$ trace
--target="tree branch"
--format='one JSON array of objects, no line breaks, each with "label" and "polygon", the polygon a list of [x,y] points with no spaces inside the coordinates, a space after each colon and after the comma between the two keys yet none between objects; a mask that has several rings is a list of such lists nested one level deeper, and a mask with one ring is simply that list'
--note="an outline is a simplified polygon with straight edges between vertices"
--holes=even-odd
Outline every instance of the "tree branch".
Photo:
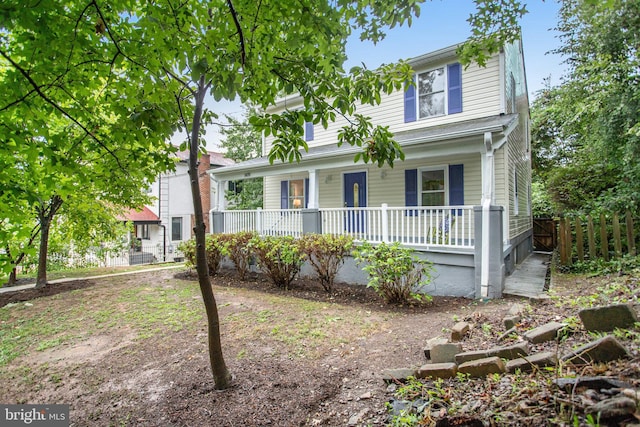
[{"label": "tree branch", "polygon": [[232,15],[238,34],[240,43],[241,53],[241,63],[244,68],[245,65],[246,55],[244,37],[243,31],[240,24],[237,13],[231,1],[232,0],[227,0],[227,4]]},{"label": "tree branch", "polygon": [[45,94],[37,83],[33,79],[25,69],[18,64],[2,50],[0,50],[0,55],[6,59],[16,70],[18,70],[34,89],[37,94],[46,102],[78,126],[112,156],[122,170],[126,172],[116,154],[103,143],[97,136],[59,105]]}]

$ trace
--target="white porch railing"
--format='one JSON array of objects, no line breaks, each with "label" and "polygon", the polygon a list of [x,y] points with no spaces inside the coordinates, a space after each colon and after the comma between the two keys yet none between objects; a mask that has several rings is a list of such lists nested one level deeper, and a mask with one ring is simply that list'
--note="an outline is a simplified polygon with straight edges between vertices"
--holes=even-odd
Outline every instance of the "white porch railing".
[{"label": "white porch railing", "polygon": [[473,248],[474,218],[472,206],[410,207],[389,207],[385,204],[378,208],[319,208],[322,216],[322,230],[324,234],[349,235],[360,241],[368,241],[373,243],[398,241],[405,245],[426,246],[437,246],[467,248]]},{"label": "white porch railing", "polygon": [[303,231],[302,226],[302,211],[299,209],[284,210],[280,209],[274,210],[268,210],[259,209],[255,210],[232,210],[224,211],[224,233],[235,233],[245,231],[252,231],[256,232],[260,235],[279,236],[283,236],[287,235],[295,237],[301,236]]},{"label": "white porch railing", "polygon": [[[474,248],[474,215],[473,206],[404,207],[388,207],[385,203],[380,207],[354,208],[319,208],[322,234],[351,235],[356,241],[367,241],[374,243],[398,241],[404,245],[430,247]],[[303,233],[302,210],[267,210],[242,210],[224,211],[224,233],[234,233],[244,231],[254,231],[260,235],[300,237]]]}]

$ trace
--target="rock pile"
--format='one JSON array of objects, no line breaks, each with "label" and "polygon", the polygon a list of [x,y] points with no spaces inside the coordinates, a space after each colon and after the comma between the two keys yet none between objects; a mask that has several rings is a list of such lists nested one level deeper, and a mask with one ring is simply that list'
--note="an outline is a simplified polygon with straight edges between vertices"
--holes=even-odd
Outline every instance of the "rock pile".
[{"label": "rock pile", "polygon": [[[558,340],[573,332],[569,321],[553,321],[525,331],[518,331],[518,324],[522,321],[523,307],[515,303],[502,320],[506,331],[497,340],[501,341],[518,336],[519,342],[512,345],[499,345],[482,350],[464,351],[464,337],[474,326],[469,322],[459,322],[454,325],[449,338],[440,336],[429,339],[424,349],[427,362],[415,368],[390,369],[383,372],[382,377],[386,382],[405,382],[409,376],[421,379],[452,378],[461,373],[471,377],[483,377],[490,374],[525,372],[547,367],[556,367],[560,364],[576,366],[593,365],[631,357],[630,351],[611,333],[562,353],[557,345],[554,351],[529,350],[532,348],[541,348],[539,344]],[[640,390],[627,383],[606,377],[558,378],[555,382],[556,388],[578,390],[583,393],[584,414],[598,414],[601,420],[633,415],[640,401]],[[634,328],[638,318],[631,304],[617,304],[581,310],[578,315],[585,330],[589,332],[609,332],[618,329]]]}]

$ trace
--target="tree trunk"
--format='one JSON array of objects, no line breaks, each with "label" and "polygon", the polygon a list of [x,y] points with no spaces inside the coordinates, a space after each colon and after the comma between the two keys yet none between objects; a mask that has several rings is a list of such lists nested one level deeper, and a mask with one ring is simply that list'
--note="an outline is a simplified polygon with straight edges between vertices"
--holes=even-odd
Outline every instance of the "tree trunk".
[{"label": "tree trunk", "polygon": [[17,280],[17,269],[15,266],[11,271],[8,279],[7,286],[14,286]]},{"label": "tree trunk", "polygon": [[36,288],[44,287],[47,283],[47,257],[50,222],[49,216],[43,212],[39,213],[40,231],[40,241],[38,259],[38,266],[36,282]]},{"label": "tree trunk", "polygon": [[40,242],[38,260],[38,268],[36,282],[36,288],[44,287],[47,283],[47,267],[48,245],[50,226],[55,215],[62,204],[62,200],[59,196],[55,195],[49,200],[49,204],[46,208],[42,206],[40,208],[38,214],[40,226]]},{"label": "tree trunk", "polygon": [[206,232],[203,215],[198,173],[198,164],[197,157],[199,145],[199,137],[204,99],[206,94],[205,78],[201,77],[198,83],[198,89],[196,93],[195,108],[189,148],[189,174],[192,193],[195,220],[194,229],[196,244],[196,267],[200,289],[202,294],[208,321],[208,339],[210,362],[216,389],[225,389],[230,386],[232,377],[226,366],[223,355],[220,336],[220,325],[216,302],[211,286],[208,271],[205,241]]}]

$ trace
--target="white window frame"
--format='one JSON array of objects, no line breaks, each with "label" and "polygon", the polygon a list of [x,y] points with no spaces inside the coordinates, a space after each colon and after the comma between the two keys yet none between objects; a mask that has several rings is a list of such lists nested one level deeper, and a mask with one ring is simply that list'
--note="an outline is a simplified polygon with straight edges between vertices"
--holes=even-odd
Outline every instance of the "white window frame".
[{"label": "white window frame", "polygon": [[[306,191],[305,186],[305,178],[301,178],[297,179],[292,179],[288,180],[287,209],[301,209],[305,208],[305,202],[306,198],[305,191]],[[301,195],[292,194],[292,182],[296,182],[301,181]],[[299,206],[296,206],[295,200],[301,201],[300,202]]]},{"label": "white window frame", "polygon": [[[448,64],[444,64],[441,66],[426,70],[416,73],[416,114],[418,120],[427,119],[446,116],[448,111]],[[434,115],[426,116],[423,117],[421,114],[420,103],[420,75],[438,70],[443,69],[444,79],[444,86],[443,90],[444,100],[443,113]],[[438,92],[430,92],[433,93],[440,93]]]},{"label": "white window frame", "polygon": [[[443,165],[441,166],[437,166],[423,167],[418,169],[417,180],[418,180],[417,184],[418,194],[417,194],[419,206],[432,206],[430,205],[422,205],[422,196],[425,192],[422,188],[422,173],[430,171],[443,171],[444,177],[444,189],[442,190],[444,193],[444,206],[449,206],[449,175],[448,166]],[[440,190],[436,191],[434,190],[432,191],[428,191],[428,193],[433,193],[440,192]]]}]

